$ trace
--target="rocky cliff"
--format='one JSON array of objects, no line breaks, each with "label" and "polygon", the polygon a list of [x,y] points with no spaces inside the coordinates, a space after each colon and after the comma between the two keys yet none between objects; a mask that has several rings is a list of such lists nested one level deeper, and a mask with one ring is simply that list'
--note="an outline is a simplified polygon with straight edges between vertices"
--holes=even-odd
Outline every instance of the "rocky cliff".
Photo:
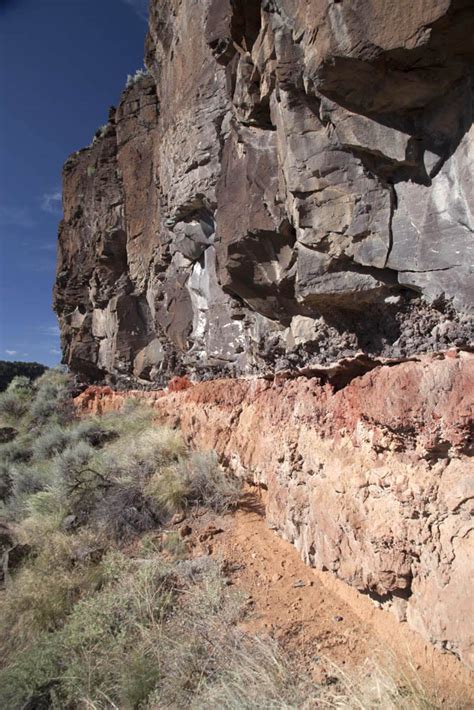
[{"label": "rocky cliff", "polygon": [[145,56],[147,72],[135,76],[91,145],[68,158],[63,175],[64,218],[60,228],[55,307],[60,321],[65,363],[88,379],[161,384],[172,374],[185,371],[198,378],[307,369],[363,353],[366,370],[375,357],[402,359],[419,352],[467,346],[472,340],[472,178],[473,8],[471,0],[223,0],[153,0]]},{"label": "rocky cliff", "polygon": [[[472,535],[472,433],[474,380],[472,346],[473,187],[472,182],[474,7],[468,0],[152,0],[145,56],[147,71],[135,75],[90,147],[71,156],[63,167],[64,218],[60,227],[55,306],[60,322],[65,363],[84,379],[125,388],[137,385],[162,420],[179,426],[194,445],[215,449],[225,465],[268,490],[267,516],[271,526],[296,545],[307,563],[333,573],[394,610],[427,638],[474,664],[472,633],[465,621],[470,612],[469,582]],[[125,397],[109,388],[87,390],[76,403],[86,413],[122,405]],[[173,376],[185,374],[193,381],[214,379],[191,387],[184,377],[166,394],[157,390]]]}]

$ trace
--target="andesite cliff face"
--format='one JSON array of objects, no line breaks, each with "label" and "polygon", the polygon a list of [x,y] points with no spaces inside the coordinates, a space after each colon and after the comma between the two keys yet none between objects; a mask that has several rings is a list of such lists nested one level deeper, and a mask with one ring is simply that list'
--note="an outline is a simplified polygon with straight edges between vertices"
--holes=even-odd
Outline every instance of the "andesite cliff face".
[{"label": "andesite cliff face", "polygon": [[55,307],[60,320],[65,363],[89,378],[159,383],[183,370],[200,378],[291,370],[326,363],[361,352],[370,357],[402,358],[418,352],[468,345],[472,334],[469,310],[473,302],[472,72],[474,11],[470,0],[338,0],[163,0],[152,2],[145,60],[149,71],[125,90],[119,105],[90,147],[71,156],[64,166],[64,218],[60,231]]},{"label": "andesite cliff face", "polygon": [[[90,147],[72,155],[63,167],[64,218],[60,227],[55,304],[61,327],[64,362],[86,381],[155,391],[138,393],[156,409],[158,419],[178,426],[195,446],[215,449],[225,465],[268,490],[267,518],[272,527],[294,543],[307,563],[331,572],[392,608],[424,637],[474,665],[474,643],[469,625],[472,533],[473,312],[473,53],[474,6],[467,0],[152,0],[145,56],[147,72],[134,77]],[[88,389],[76,402],[85,413],[121,406],[126,396],[107,387]],[[198,384],[182,392],[160,390],[173,375],[185,375]]]}]

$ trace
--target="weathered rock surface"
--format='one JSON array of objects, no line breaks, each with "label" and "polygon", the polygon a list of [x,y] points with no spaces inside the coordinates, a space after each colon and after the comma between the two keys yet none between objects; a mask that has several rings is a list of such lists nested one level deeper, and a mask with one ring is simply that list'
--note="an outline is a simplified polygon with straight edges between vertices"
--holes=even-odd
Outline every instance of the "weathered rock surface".
[{"label": "weathered rock surface", "polygon": [[[61,327],[64,361],[86,380],[123,387],[160,388],[173,376],[189,375],[192,380],[215,380],[190,387],[187,378],[175,380],[171,390],[142,393],[163,420],[179,424],[196,447],[215,448],[227,466],[268,488],[268,521],[297,546],[306,562],[331,572],[392,607],[426,637],[474,664],[472,640],[465,620],[470,616],[469,547],[472,543],[470,473],[473,378],[472,336],[473,280],[473,4],[467,0],[152,0],[144,58],[148,71],[131,81],[90,147],[71,156],[63,170],[64,218],[60,227],[55,304]],[[77,402],[87,412],[120,406],[126,396],[109,388],[87,390]]]},{"label": "weathered rock surface", "polygon": [[474,355],[452,351],[435,357],[430,356],[391,366],[379,366],[335,392],[330,384],[316,378],[276,378],[272,380],[215,380],[177,391],[118,393],[109,388],[91,387],[75,400],[80,411],[94,413],[120,408],[129,394],[140,396],[155,409],[159,421],[180,426],[187,440],[200,449],[215,449],[223,462],[238,474],[268,488],[267,522],[297,547],[306,563],[331,572],[393,610],[430,641],[459,655],[464,662],[474,667],[474,637],[471,623],[472,607],[474,472],[472,465],[472,439],[474,376]]},{"label": "weathered rock surface", "polygon": [[90,379],[161,384],[173,373],[188,371],[200,377],[266,373],[328,363],[363,351],[368,357],[399,357],[466,344],[472,341],[473,264],[472,106],[474,9],[470,0],[305,0],[154,0],[151,5],[145,60],[149,71],[125,89],[119,105],[90,147],[73,155],[64,166],[64,218],[60,231],[55,307],[60,319],[65,362]]}]

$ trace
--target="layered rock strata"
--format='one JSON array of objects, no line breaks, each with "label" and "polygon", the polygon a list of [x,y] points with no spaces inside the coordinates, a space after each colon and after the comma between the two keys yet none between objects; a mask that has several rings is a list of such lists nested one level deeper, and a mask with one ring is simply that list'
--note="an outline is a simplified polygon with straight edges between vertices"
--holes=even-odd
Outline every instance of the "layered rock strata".
[{"label": "layered rock strata", "polygon": [[200,378],[285,371],[322,365],[362,352],[369,358],[401,358],[420,352],[471,343],[473,224],[472,148],[473,8],[470,0],[232,0],[152,0],[145,58],[149,74],[136,76],[90,147],[75,154],[65,163],[63,181],[64,217],[60,230],[55,305],[60,322],[65,363],[88,379],[161,384],[172,374],[187,371]]},{"label": "layered rock strata", "polygon": [[[64,218],[60,227],[55,305],[60,322],[64,362],[84,379],[117,387],[158,388],[176,374],[214,382],[175,381],[173,390],[141,393],[163,422],[180,425],[187,439],[200,448],[214,448],[226,466],[268,489],[268,523],[294,543],[308,563],[330,571],[395,610],[427,638],[474,664],[469,628],[472,479],[470,473],[473,386],[472,325],[473,191],[472,187],[473,5],[467,0],[152,0],[145,56],[147,71],[136,74],[89,147],[72,155],[63,167]],[[87,390],[77,402],[86,412],[119,406],[127,396],[108,388]]]},{"label": "layered rock strata", "polygon": [[472,465],[474,355],[452,352],[430,356],[392,366],[380,366],[336,391],[330,383],[317,378],[231,379],[200,383],[191,387],[183,381],[173,384],[170,391],[120,393],[106,387],[91,387],[76,399],[77,408],[84,413],[98,413],[121,408],[129,395],[141,397],[155,409],[158,421],[180,427],[187,440],[200,449],[214,449],[224,465],[249,480],[268,489],[267,523],[295,546],[309,565],[331,572],[393,610],[430,641],[459,655],[466,664],[474,667],[474,637],[471,624],[472,606],[474,471]]}]

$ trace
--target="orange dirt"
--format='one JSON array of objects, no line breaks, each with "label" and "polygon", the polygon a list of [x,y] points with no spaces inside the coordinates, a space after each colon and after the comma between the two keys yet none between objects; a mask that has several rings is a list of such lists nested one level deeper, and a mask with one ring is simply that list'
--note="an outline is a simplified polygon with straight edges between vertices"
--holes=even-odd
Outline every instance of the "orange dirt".
[{"label": "orange dirt", "polygon": [[209,554],[223,561],[231,585],[248,595],[251,617],[244,625],[248,631],[265,633],[277,639],[282,645],[315,680],[322,681],[335,674],[334,665],[343,670],[356,671],[373,660],[381,666],[389,664],[392,672],[403,667],[410,675],[413,671],[424,686],[433,691],[441,704],[450,707],[457,701],[462,708],[474,708],[474,675],[452,655],[439,651],[424,641],[404,623],[399,623],[393,613],[377,607],[374,602],[328,573],[309,568],[300,558],[296,549],[268,528],[264,516],[264,501],[260,495],[248,493],[245,502],[235,514],[217,518],[206,513],[203,517],[188,518],[181,525],[194,555]]}]

